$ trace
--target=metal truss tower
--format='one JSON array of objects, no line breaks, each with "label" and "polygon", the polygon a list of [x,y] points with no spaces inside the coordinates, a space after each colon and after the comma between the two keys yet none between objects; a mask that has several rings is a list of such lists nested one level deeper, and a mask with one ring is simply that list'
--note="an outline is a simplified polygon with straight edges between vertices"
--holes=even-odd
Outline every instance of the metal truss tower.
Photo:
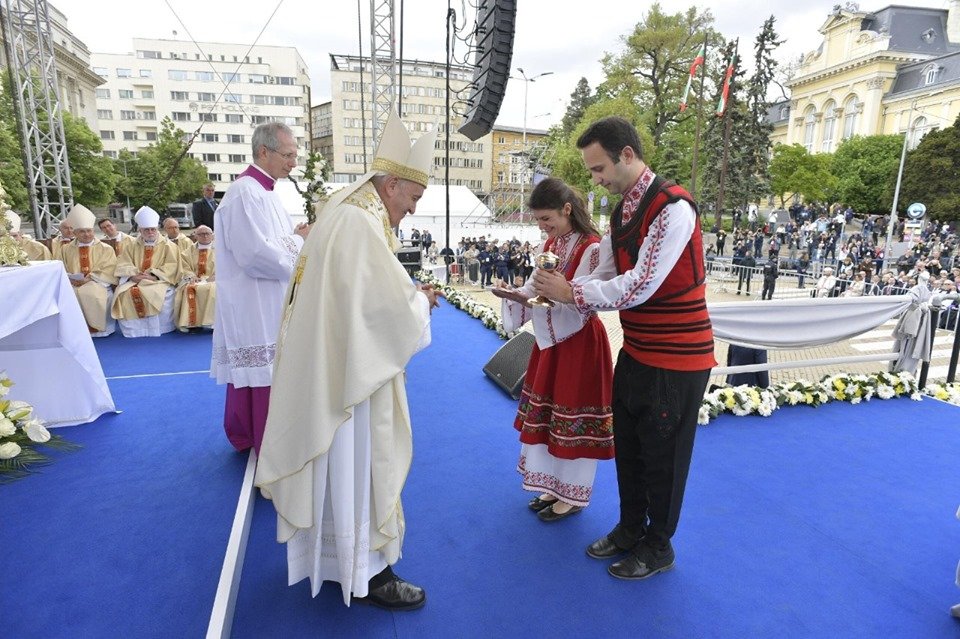
[{"label": "metal truss tower", "polygon": [[20,127],[24,164],[34,221],[34,231],[38,238],[50,237],[53,226],[63,220],[73,203],[73,196],[59,93],[59,85],[55,63],[53,31],[46,0],[6,0],[3,12],[3,24],[8,62],[14,90],[14,103]]},{"label": "metal truss tower", "polygon": [[371,80],[372,140],[374,147],[378,144],[381,132],[390,111],[395,108],[396,75],[395,24],[394,0],[371,0]]}]

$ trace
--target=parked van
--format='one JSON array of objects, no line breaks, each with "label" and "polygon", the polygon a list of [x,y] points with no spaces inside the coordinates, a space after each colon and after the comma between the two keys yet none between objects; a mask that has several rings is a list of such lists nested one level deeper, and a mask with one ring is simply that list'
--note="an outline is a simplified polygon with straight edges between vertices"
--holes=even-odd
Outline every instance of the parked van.
[{"label": "parked van", "polygon": [[172,203],[168,205],[166,212],[162,217],[164,219],[171,217],[176,220],[180,228],[194,228],[194,221],[192,215],[192,204],[182,203]]}]

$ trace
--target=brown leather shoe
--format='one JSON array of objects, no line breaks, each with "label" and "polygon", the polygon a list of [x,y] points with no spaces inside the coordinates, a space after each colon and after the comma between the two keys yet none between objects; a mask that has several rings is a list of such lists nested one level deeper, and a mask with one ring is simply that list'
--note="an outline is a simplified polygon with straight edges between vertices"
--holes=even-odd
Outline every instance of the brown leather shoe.
[{"label": "brown leather shoe", "polygon": [[370,589],[367,597],[354,597],[353,601],[395,611],[401,611],[414,610],[422,607],[425,603],[426,597],[423,589],[408,582],[393,574],[393,579],[378,587]]}]

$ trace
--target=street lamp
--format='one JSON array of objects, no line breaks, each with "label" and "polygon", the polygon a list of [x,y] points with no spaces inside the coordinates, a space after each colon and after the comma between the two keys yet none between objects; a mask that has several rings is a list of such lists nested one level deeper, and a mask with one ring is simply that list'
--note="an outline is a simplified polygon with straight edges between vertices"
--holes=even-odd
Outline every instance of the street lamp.
[{"label": "street lamp", "polygon": [[524,204],[526,175],[527,167],[527,101],[529,84],[542,77],[553,74],[553,71],[544,72],[531,76],[527,76],[526,72],[518,66],[517,70],[522,77],[511,76],[512,79],[516,79],[524,81],[524,110],[522,140],[522,151],[523,163],[521,173],[521,200],[520,205],[522,210]]}]

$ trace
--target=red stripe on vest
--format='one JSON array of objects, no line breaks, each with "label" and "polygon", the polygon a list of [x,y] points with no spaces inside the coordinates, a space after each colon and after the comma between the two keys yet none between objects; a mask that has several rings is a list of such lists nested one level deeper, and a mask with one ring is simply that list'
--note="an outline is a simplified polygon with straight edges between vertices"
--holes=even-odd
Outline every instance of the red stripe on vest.
[{"label": "red stripe on vest", "polygon": [[[619,312],[624,334],[623,349],[636,360],[647,365],[670,370],[691,371],[706,370],[715,367],[713,334],[705,298],[705,270],[703,260],[702,236],[698,216],[692,236],[677,262],[653,296],[641,305]],[[685,199],[697,211],[691,196],[681,186],[664,182],[645,210],[636,214],[639,218],[614,231],[615,259],[618,273],[628,272],[636,266],[636,253],[649,233],[650,225],[667,205]]]}]

